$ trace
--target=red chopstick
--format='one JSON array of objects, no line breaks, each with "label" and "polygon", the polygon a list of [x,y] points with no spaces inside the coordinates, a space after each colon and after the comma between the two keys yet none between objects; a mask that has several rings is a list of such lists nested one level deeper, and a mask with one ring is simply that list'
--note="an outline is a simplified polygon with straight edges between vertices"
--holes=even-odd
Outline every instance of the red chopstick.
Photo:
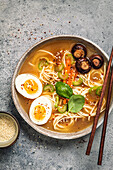
[{"label": "red chopstick", "polygon": [[107,70],[104,82],[101,94],[97,109],[96,114],[93,125],[91,133],[89,140],[88,147],[87,145],[86,155],[89,155],[90,153],[93,141],[96,129],[99,117],[102,104],[103,99],[105,92],[107,84],[109,74],[112,60],[113,56],[113,46],[112,48],[111,55],[109,61]]},{"label": "red chopstick", "polygon": [[101,165],[102,164],[102,160],[104,145],[105,138],[107,123],[109,110],[111,97],[112,92],[113,78],[113,65],[112,67],[112,71],[111,76],[109,89],[108,94],[106,108],[104,117],[104,121],[103,126],[101,139],[99,153],[98,161],[98,165]]}]

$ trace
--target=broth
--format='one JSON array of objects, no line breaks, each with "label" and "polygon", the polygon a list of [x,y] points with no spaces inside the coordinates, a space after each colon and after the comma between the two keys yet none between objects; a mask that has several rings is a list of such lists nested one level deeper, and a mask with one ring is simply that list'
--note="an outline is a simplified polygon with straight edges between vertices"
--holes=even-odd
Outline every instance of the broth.
[{"label": "broth", "polygon": [[[74,44],[79,43],[74,40],[61,40],[57,41],[52,41],[51,43],[47,43],[43,45],[32,50],[29,54],[21,67],[18,74],[29,73],[36,75],[38,77],[39,77],[39,73],[38,69],[37,69],[33,67],[28,63],[32,61],[34,55],[36,55],[37,51],[41,49],[42,50],[46,50],[56,55],[56,53],[62,50],[64,51],[66,50],[71,51],[72,48]],[[68,127],[68,124],[65,122],[61,122],[63,123],[60,123],[65,125],[65,128],[60,132],[66,132],[68,133],[80,131],[86,128],[91,125],[92,125],[94,118],[94,116],[90,118],[90,120],[87,119],[89,118],[78,118],[77,121],[74,122],[74,124]],[[33,101],[34,100],[28,99],[24,97],[18,93],[18,95],[19,101],[24,110],[25,110],[26,114],[30,114],[29,113],[30,106]],[[56,129],[56,130],[54,129],[53,124],[53,117],[54,113],[52,113],[52,115],[48,122],[41,127],[43,127],[50,130],[55,131],[60,131]],[[86,97],[86,101],[92,103],[95,101],[95,102],[100,98],[94,93],[90,94],[87,94]],[[87,55],[88,57],[98,52],[99,54],[99,51],[95,50],[95,48],[94,47],[90,47],[86,44],[85,43],[87,50]],[[99,75],[98,76],[96,72],[91,78],[93,80],[97,79],[95,80],[98,82],[100,78]],[[46,57],[50,59],[48,60],[51,60],[51,57],[47,54],[46,53]],[[80,86],[82,88],[87,86],[84,84]],[[103,65],[102,68],[103,70]],[[102,112],[101,115],[103,114]],[[44,86],[44,83],[43,84]]]}]

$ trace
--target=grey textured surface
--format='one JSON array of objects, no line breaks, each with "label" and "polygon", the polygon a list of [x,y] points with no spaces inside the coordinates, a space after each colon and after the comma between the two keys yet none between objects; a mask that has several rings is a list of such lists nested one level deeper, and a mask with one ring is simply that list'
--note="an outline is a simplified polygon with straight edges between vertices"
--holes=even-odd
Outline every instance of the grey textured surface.
[{"label": "grey textured surface", "polygon": [[95,138],[90,156],[86,156],[85,153],[89,136],[89,135],[79,139],[75,140],[65,141],[53,139],[49,138],[38,133],[34,130],[21,118],[16,109],[13,103],[11,96],[11,81],[14,70],[17,63],[22,54],[31,46],[36,42],[42,40],[40,39],[54,35],[65,34],[80,35],[85,37],[93,41],[103,48],[108,55],[110,54],[111,48],[113,44],[113,0],[78,0],[80,1],[74,0],[45,0],[0,0],[0,106],[1,110],[10,112],[16,116],[19,121],[21,128],[20,136],[16,144],[9,148],[0,150],[0,170],[17,170],[23,169],[30,170],[28,169],[37,170],[39,169],[44,170],[75,170],[91,170],[102,169],[113,170],[113,110],[109,117],[108,124],[107,133],[103,158],[103,166],[97,166],[97,159],[99,146],[99,142],[101,133],[101,126],[96,132]]}]

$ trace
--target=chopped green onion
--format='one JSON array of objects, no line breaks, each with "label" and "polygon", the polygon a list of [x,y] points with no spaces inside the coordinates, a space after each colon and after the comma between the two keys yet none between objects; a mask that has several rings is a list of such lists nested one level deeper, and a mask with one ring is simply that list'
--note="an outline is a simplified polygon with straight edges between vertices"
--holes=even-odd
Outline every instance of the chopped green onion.
[{"label": "chopped green onion", "polygon": [[75,63],[74,56],[73,58],[72,54],[67,54],[66,57],[66,59],[70,59],[71,60],[71,64],[74,64]]},{"label": "chopped green onion", "polygon": [[59,102],[59,98],[58,94],[55,98],[55,107],[58,107]]},{"label": "chopped green onion", "polygon": [[47,66],[48,64],[47,60],[46,59],[42,59],[42,61],[41,59],[38,65],[39,70],[42,70],[43,68],[43,66]]},{"label": "chopped green onion", "polygon": [[79,78],[78,81],[76,81],[72,82],[74,86],[78,86],[82,84],[83,83],[83,79],[81,78]]},{"label": "chopped green onion", "polygon": [[64,75],[60,72],[58,72],[58,77],[63,80],[66,80],[68,78],[68,74],[66,72]]},{"label": "chopped green onion", "polygon": [[62,71],[64,67],[64,64],[62,63],[59,64],[55,66],[55,71],[58,72]]},{"label": "chopped green onion", "polygon": [[61,114],[62,113],[66,112],[67,108],[67,104],[66,104],[62,106],[58,106],[58,110]]},{"label": "chopped green onion", "polygon": [[96,90],[96,95],[100,96],[101,95],[102,87],[103,86],[99,86]]},{"label": "chopped green onion", "polygon": [[45,85],[43,89],[45,91],[54,92],[54,86],[51,84],[47,84],[49,85]]},{"label": "chopped green onion", "polygon": [[90,93],[98,88],[98,86],[93,86],[95,87],[91,87],[89,90],[89,94]]}]

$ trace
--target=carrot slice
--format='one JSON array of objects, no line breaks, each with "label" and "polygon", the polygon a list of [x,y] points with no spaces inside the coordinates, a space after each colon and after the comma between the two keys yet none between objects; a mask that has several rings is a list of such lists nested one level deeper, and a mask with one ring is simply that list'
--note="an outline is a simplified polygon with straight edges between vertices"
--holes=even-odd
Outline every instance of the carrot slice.
[{"label": "carrot slice", "polygon": [[71,88],[72,84],[72,80],[73,74],[73,70],[71,69],[69,78],[68,83],[68,84]]},{"label": "carrot slice", "polygon": [[[62,81],[65,83],[67,83],[71,88],[72,86],[73,79],[75,79],[77,77],[78,73],[77,71],[74,72],[72,68],[71,70],[71,61],[68,57],[68,59],[66,59],[66,67],[64,68],[64,72],[68,74],[70,74],[68,79]],[[63,103],[64,104],[66,104],[67,100],[67,99],[64,98]]]},{"label": "carrot slice", "polygon": [[[66,59],[66,62],[65,73],[69,74],[70,72],[71,64],[71,60],[70,59]],[[63,104],[66,104],[66,101],[68,100],[64,99],[63,102]],[[63,82],[67,83],[68,85],[67,81],[68,83],[68,79],[63,81]]]},{"label": "carrot slice", "polygon": [[64,104],[66,104],[66,98],[64,98],[63,103]]}]

